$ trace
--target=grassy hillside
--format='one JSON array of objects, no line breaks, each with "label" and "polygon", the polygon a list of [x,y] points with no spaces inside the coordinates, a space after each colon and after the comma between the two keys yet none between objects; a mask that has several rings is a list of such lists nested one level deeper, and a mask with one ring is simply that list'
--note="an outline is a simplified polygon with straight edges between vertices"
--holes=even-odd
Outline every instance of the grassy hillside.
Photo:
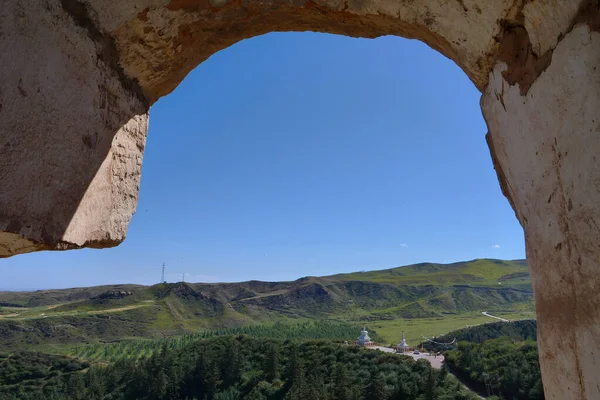
[{"label": "grassy hillside", "polygon": [[168,283],[151,286],[131,285],[118,285],[30,292],[0,292],[0,348],[57,344],[110,342],[130,338],[159,338],[196,332],[200,330],[282,322],[295,322],[313,319],[332,320],[374,326],[387,340],[395,340],[400,330],[410,331],[410,325],[432,325],[424,332],[415,330],[413,339],[444,332],[486,319],[480,312],[486,311],[498,314],[532,313],[533,299],[528,269],[523,260],[507,261],[483,259],[445,265],[426,263],[390,269],[319,277],[307,277],[291,282],[268,282],[252,281],[236,283]]},{"label": "grassy hillside", "polygon": [[123,291],[134,292],[144,290],[146,287],[142,285],[124,284],[120,285],[111,285],[80,288],[61,289],[51,290],[41,290],[30,292],[24,292],[0,291],[0,306],[27,307],[33,307],[59,304],[88,299],[109,291]]},{"label": "grassy hillside", "polygon": [[514,260],[510,261],[490,259],[479,259],[474,260],[449,264],[422,263],[407,266],[384,270],[333,275],[322,279],[349,281],[354,280],[374,282],[413,285],[434,285],[443,286],[464,285],[468,284],[486,286],[496,286],[500,281],[510,284],[530,283],[528,270],[525,260]]}]

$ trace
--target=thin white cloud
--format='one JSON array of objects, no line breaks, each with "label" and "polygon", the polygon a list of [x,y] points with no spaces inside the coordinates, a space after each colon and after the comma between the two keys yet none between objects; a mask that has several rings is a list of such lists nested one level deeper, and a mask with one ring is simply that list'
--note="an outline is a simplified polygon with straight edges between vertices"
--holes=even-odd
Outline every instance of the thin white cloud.
[{"label": "thin white cloud", "polygon": [[495,249],[499,249],[501,246],[498,244],[493,244],[495,245],[490,246]]},{"label": "thin white cloud", "polygon": [[400,244],[400,247],[408,247],[408,244],[404,243]]}]

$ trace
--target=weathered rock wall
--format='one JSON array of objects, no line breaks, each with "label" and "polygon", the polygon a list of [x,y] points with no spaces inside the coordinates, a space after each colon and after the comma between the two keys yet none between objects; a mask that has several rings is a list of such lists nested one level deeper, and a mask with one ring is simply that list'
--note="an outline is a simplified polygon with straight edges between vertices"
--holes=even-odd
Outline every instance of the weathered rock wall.
[{"label": "weathered rock wall", "polygon": [[600,33],[585,23],[577,26],[563,37],[553,50],[547,67],[524,93],[519,86],[511,86],[504,76],[509,68],[503,62],[496,65],[482,100],[482,108],[488,124],[491,146],[498,170],[502,171],[503,186],[525,231],[528,263],[531,269],[536,301],[540,358],[546,395],[550,399],[600,399],[599,375],[600,363],[600,99]]},{"label": "weathered rock wall", "polygon": [[86,21],[84,11],[67,7],[56,1],[7,0],[0,3],[0,164],[0,257],[38,250],[85,247],[106,247],[117,244],[124,239],[131,216],[136,207],[142,157],[147,125],[147,103],[134,81],[119,70],[118,57],[113,41]]},{"label": "weathered rock wall", "polygon": [[274,31],[316,31],[371,38],[388,34],[419,39],[458,63],[480,90],[485,87],[498,45],[496,37],[501,31],[500,21],[515,12],[512,0],[487,0],[483,6],[478,0],[420,0],[406,1],[384,0],[273,0],[261,1],[239,0],[175,0],[158,4],[156,0],[137,3],[137,14],[131,9],[126,20],[120,24],[113,23],[106,16],[111,6],[107,0],[87,0],[97,12],[102,24],[114,34],[122,57],[121,62],[127,73],[137,78],[151,101],[171,92],[191,70],[214,53],[243,39]]},{"label": "weathered rock wall", "polygon": [[7,0],[0,5],[0,50],[6,67],[0,68],[0,144],[0,257],[38,250],[113,246],[124,239],[131,216],[135,210],[146,131],[148,106],[174,89],[192,69],[215,52],[245,38],[276,30],[310,30],[368,37],[392,34],[419,39],[456,61],[480,89],[484,88],[499,45],[496,37],[503,31],[500,21],[518,12],[512,0],[491,0],[483,7],[475,0],[416,0],[405,2],[386,0],[355,1],[351,0],[277,0],[261,1],[239,0],[137,0],[126,2],[103,0],[51,0],[36,2],[25,0]]},{"label": "weathered rock wall", "polygon": [[600,5],[598,0],[182,0],[136,0],[117,2],[110,0],[4,0],[0,7],[0,258],[36,250],[114,246],[123,240],[137,203],[142,156],[146,139],[148,106],[174,89],[193,68],[216,52],[240,40],[272,31],[314,31],[366,37],[392,34],[421,40],[456,62],[483,93],[481,106],[489,128],[487,139],[502,189],[524,228],[537,305],[541,364],[547,398],[563,399],[600,399],[600,378],[597,374],[600,348],[600,167],[597,158],[600,154]]}]

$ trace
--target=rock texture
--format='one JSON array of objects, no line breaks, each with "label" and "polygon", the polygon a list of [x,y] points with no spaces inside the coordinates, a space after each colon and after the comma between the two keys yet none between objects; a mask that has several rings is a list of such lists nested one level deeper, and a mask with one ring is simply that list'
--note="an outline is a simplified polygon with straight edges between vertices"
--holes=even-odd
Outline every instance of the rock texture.
[{"label": "rock texture", "polygon": [[531,268],[537,310],[539,347],[546,397],[550,399],[600,399],[599,375],[600,361],[600,282],[599,278],[600,250],[600,32],[593,32],[586,23],[573,28],[555,47],[549,64],[524,95],[518,86],[511,86],[506,80],[507,64],[499,63],[492,72],[489,85],[482,98],[482,108],[490,130],[489,138],[497,166],[504,183],[505,194],[509,197],[525,231],[528,262]]},{"label": "rock texture", "polygon": [[147,102],[133,80],[120,71],[114,42],[85,21],[84,11],[67,7],[56,1],[7,0],[0,4],[0,178],[0,257],[38,250],[86,247],[108,247],[120,243],[125,236],[130,219],[137,203],[141,164],[147,128]]},{"label": "rock texture", "polygon": [[[384,0],[283,0],[261,1],[235,0],[174,0],[163,6],[156,7],[156,0],[145,6],[140,3],[139,13],[116,28],[111,24],[122,57],[121,62],[127,73],[137,78],[151,101],[171,92],[190,70],[216,52],[243,39],[274,31],[313,31],[334,33],[359,37],[375,37],[383,35],[395,35],[422,40],[458,63],[480,89],[484,89],[498,44],[496,38],[502,29],[498,21],[511,13],[512,1],[488,0],[484,5],[475,0],[420,0],[406,1]],[[100,16],[106,13],[105,1],[90,1]]]},{"label": "rock texture", "polygon": [[419,39],[456,61],[479,89],[484,89],[499,47],[498,38],[503,29],[501,22],[519,11],[513,0],[489,0],[484,6],[475,0],[415,0],[398,2],[394,0],[266,0],[136,0],[124,2],[105,0],[49,0],[37,3],[25,0],[7,0],[0,5],[0,53],[7,61],[0,70],[0,231],[0,257],[39,250],[87,247],[108,247],[120,243],[125,237],[128,223],[136,207],[142,157],[146,135],[148,107],[160,97],[169,93],[196,66],[215,52],[243,39],[272,31],[309,30],[367,37],[391,34]]},{"label": "rock texture", "polygon": [[600,350],[600,192],[600,76],[600,0],[136,0],[117,2],[110,0],[6,0],[0,3],[0,236],[0,258],[38,250],[114,246],[123,240],[136,205],[150,104],[172,91],[193,68],[216,52],[240,40],[272,31],[314,31],[364,37],[395,35],[421,40],[456,62],[483,93],[482,108],[489,130],[487,139],[502,188],[524,229],[538,312],[542,372],[548,399],[591,399],[600,397],[600,379],[597,374]]}]

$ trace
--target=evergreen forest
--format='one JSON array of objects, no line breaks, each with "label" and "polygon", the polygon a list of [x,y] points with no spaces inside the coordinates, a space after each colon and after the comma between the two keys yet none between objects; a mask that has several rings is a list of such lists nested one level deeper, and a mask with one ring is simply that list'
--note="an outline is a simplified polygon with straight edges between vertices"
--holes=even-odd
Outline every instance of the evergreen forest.
[{"label": "evergreen forest", "polygon": [[199,340],[183,347],[171,350],[165,347],[150,357],[138,360],[121,360],[114,363],[89,365],[64,358],[33,353],[17,353],[2,359],[0,379],[0,399],[98,400],[103,399],[119,400],[130,399],[165,400],[169,399],[226,400],[245,399],[330,400],[384,400],[388,399],[425,400],[476,399],[475,395],[469,392],[445,369],[435,370],[425,360],[415,361],[410,358],[322,340],[298,341],[254,338],[241,335]]}]

